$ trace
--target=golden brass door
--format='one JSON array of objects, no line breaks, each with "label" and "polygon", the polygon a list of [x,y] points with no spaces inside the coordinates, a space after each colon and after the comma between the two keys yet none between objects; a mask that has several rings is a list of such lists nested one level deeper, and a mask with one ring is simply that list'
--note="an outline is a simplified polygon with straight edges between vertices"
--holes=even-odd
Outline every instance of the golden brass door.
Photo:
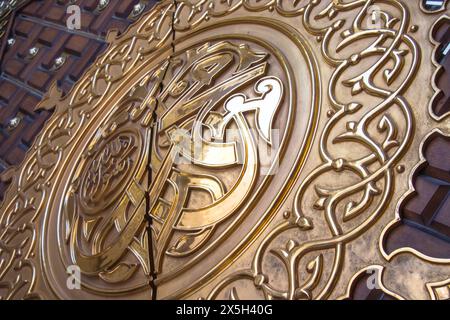
[{"label": "golden brass door", "polygon": [[[442,46],[434,34],[448,19],[443,9],[431,10],[423,1],[319,0],[278,1],[272,0],[166,0],[144,15],[121,36],[109,33],[110,45],[65,97],[54,86],[38,107],[55,111],[17,171],[2,206],[0,216],[0,295],[5,298],[82,299],[130,298],[137,299],[329,299],[355,298],[355,287],[362,284],[393,299],[449,298],[450,254],[432,254],[392,240],[402,223],[402,205],[415,192],[414,177],[427,160],[424,149],[435,139],[442,139],[445,159],[449,130],[447,103],[434,102],[449,90],[439,87],[436,74],[440,63],[435,52]],[[442,231],[445,235],[445,212],[441,210]],[[445,169],[433,174],[445,180]],[[71,287],[77,273],[80,287]]]}]

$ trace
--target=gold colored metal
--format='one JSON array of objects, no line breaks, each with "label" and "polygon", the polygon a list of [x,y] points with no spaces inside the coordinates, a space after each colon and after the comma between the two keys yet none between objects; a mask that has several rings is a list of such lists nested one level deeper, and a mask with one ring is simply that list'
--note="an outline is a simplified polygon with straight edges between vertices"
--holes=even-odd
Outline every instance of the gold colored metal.
[{"label": "gold colored metal", "polygon": [[442,94],[442,90],[438,87],[437,82],[438,77],[443,71],[443,67],[436,60],[436,52],[438,48],[439,44],[434,38],[434,34],[437,27],[441,23],[446,21],[450,21],[450,15],[443,14],[435,22],[430,29],[429,37],[431,42],[434,46],[434,49],[431,56],[432,62],[436,69],[432,77],[431,84],[434,90],[434,94],[429,103],[429,112],[435,121],[440,121],[448,117],[448,113],[440,116],[435,113],[434,109],[434,104],[441,94]]},{"label": "gold colored metal", "polygon": [[[115,39],[65,98],[54,86],[38,107],[57,109],[37,139],[9,189],[0,211],[0,284],[0,297],[8,299],[24,298],[93,299],[118,298],[155,299],[152,287],[158,287],[156,299],[237,299],[254,298],[277,299],[334,299],[350,297],[354,281],[365,272],[376,271],[380,289],[397,299],[448,297],[449,260],[432,258],[407,248],[388,255],[383,244],[391,226],[398,222],[397,205],[410,186],[408,174],[419,160],[420,144],[433,128],[448,136],[450,128],[444,117],[437,119],[427,107],[434,88],[430,81],[436,67],[430,62],[433,46],[428,37],[433,21],[426,19],[417,2],[364,0],[353,1],[199,0],[166,0],[141,17],[125,34]],[[81,289],[72,291],[67,287],[68,267],[77,266],[81,273]],[[419,275],[403,285],[406,275],[398,275],[414,265]],[[374,8],[380,19],[373,21]]]}]

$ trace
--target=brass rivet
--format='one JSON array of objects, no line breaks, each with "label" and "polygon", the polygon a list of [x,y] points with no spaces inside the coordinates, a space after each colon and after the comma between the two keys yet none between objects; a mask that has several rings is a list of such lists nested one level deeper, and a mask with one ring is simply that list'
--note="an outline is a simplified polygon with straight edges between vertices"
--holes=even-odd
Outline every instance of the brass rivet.
[{"label": "brass rivet", "polygon": [[109,3],[109,0],[100,0],[98,4],[97,9],[99,11],[101,11],[107,7]]},{"label": "brass rivet", "polygon": [[20,124],[21,120],[22,119],[18,116],[14,116],[16,117],[11,118],[8,123],[8,129],[12,130],[13,129],[14,129]]}]

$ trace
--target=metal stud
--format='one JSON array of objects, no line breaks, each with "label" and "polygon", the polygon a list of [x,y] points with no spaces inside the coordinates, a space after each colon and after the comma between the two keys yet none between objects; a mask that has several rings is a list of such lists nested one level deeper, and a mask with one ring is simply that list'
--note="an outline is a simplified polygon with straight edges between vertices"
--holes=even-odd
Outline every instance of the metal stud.
[{"label": "metal stud", "polygon": [[61,67],[65,62],[66,60],[65,56],[59,56],[59,57],[55,59],[54,66],[55,69],[57,69]]},{"label": "metal stud", "polygon": [[36,56],[39,51],[39,48],[35,47],[31,48],[30,47],[29,52],[30,56],[32,57]]},{"label": "metal stud", "polygon": [[100,0],[98,4],[97,9],[99,11],[101,11],[107,7],[110,1],[108,0]]},{"label": "metal stud", "polygon": [[8,123],[8,129],[12,130],[13,129],[14,129],[20,124],[21,120],[22,119],[18,116],[14,116],[16,117],[11,118]]}]

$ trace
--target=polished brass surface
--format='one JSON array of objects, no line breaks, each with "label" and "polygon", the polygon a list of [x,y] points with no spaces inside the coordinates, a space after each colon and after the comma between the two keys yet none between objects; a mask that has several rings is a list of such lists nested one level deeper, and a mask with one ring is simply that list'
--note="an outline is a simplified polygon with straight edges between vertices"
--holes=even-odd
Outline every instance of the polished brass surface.
[{"label": "polished brass surface", "polygon": [[[0,215],[0,297],[9,298],[103,299],[107,298],[166,299],[338,299],[350,297],[353,284],[362,273],[375,272],[379,289],[398,299],[440,299],[449,297],[450,261],[429,256],[407,247],[387,255],[384,242],[392,227],[399,221],[398,204],[412,189],[410,173],[424,160],[420,150],[424,139],[434,132],[450,135],[448,114],[436,118],[429,106],[435,89],[434,76],[437,66],[431,58],[435,45],[430,37],[430,30],[440,14],[425,12],[418,1],[380,0],[329,1],[310,0],[288,1],[262,0],[182,0],[161,2],[120,37],[110,34],[111,44],[65,98],[53,87],[39,108],[57,108],[24,161],[5,198]],[[70,290],[67,286],[67,267],[74,265],[81,270],[81,289]]]}]

